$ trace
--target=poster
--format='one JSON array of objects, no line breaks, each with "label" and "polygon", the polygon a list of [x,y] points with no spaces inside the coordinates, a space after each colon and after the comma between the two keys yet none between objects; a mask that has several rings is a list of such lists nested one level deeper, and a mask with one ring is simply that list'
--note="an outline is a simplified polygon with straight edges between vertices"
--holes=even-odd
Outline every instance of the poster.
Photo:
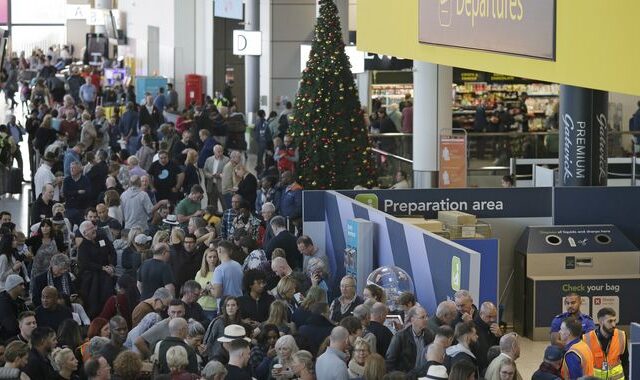
[{"label": "poster", "polygon": [[535,327],[549,326],[554,316],[566,311],[563,303],[565,295],[569,292],[577,292],[582,298],[581,312],[590,315],[597,322],[597,311],[604,307],[612,307],[617,313],[620,325],[628,325],[633,321],[640,321],[640,309],[637,305],[637,301],[640,297],[640,281],[636,278],[627,278],[613,279],[581,280],[577,279],[542,281],[535,281],[535,291],[536,295],[535,308]]},{"label": "poster", "polygon": [[439,188],[463,188],[467,187],[467,161],[466,136],[462,135],[456,136],[441,136],[439,149],[440,155]]}]

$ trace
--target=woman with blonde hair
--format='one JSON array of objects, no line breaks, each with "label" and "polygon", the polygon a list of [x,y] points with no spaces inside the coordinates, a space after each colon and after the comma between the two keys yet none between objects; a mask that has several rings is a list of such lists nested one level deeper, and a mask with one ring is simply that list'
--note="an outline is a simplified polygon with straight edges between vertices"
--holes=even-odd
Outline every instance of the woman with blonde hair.
[{"label": "woman with blonde hair", "polygon": [[171,230],[169,242],[170,247],[175,247],[182,246],[183,243],[185,238],[185,231],[180,228],[174,228]]},{"label": "woman with blonde hair", "polygon": [[512,380],[516,379],[518,374],[516,364],[514,361],[508,358],[502,356],[498,359],[499,361],[498,371],[494,371],[493,373],[487,375],[486,380]]},{"label": "woman with blonde hair", "polygon": [[353,355],[351,359],[348,364],[348,372],[350,378],[360,378],[364,376],[364,372],[367,358],[371,355],[371,349],[369,345],[365,340],[360,337],[355,340],[354,346]]},{"label": "woman with blonde hair", "polygon": [[316,380],[314,362],[312,354],[308,351],[304,350],[300,350],[292,355],[292,369],[295,375],[298,379],[303,380]]},{"label": "woman with blonde hair", "polygon": [[187,149],[187,152],[184,164],[184,174],[183,191],[186,197],[190,193],[192,186],[196,185],[200,185],[200,177],[196,166],[198,154],[196,150],[192,149]]},{"label": "woman with blonde hair", "polygon": [[297,290],[297,281],[290,276],[286,276],[281,278],[276,287],[276,298],[284,302],[288,308],[288,314],[287,319],[290,320],[294,312],[298,307],[298,303],[294,296]]},{"label": "woman with blonde hair", "polygon": [[167,230],[158,230],[154,235],[152,241],[152,247],[159,243],[167,243],[167,245],[170,241],[170,232]]},{"label": "woman with blonde hair", "polygon": [[269,311],[269,316],[267,320],[262,324],[264,325],[271,324],[277,326],[281,334],[290,334],[295,332],[295,327],[293,323],[288,322],[289,318],[289,312],[287,304],[281,300],[277,300],[270,304]]},{"label": "woman with blonde hair", "polygon": [[[275,347],[277,355],[272,361],[269,379],[277,379],[277,380],[293,378],[295,375],[293,369],[293,355],[300,351],[292,335],[285,335],[276,340]],[[277,363],[279,366],[275,367]]]},{"label": "woman with blonde hair", "polygon": [[113,372],[117,379],[122,380],[137,380],[139,377],[142,370],[143,364],[141,359],[139,355],[131,351],[126,350],[119,353],[113,363]]},{"label": "woman with blonde hair", "polygon": [[60,379],[71,380],[80,379],[79,375],[76,372],[78,368],[78,361],[73,352],[70,348],[57,348],[53,350],[51,355],[53,367],[58,373],[58,378]]},{"label": "woman with blonde hair", "polygon": [[188,356],[186,349],[181,346],[173,346],[168,349],[166,353],[166,358],[167,364],[170,370],[171,378],[172,380],[176,379],[177,380],[197,378],[198,377],[193,376],[184,369],[189,365]]},{"label": "woman with blonde hair", "polygon": [[212,294],[213,286],[211,282],[213,277],[213,271],[220,263],[217,252],[217,249],[210,247],[205,250],[203,256],[200,270],[196,272],[194,280],[200,284],[202,288],[201,296],[198,300],[198,302],[203,309],[205,317],[209,320],[213,320],[217,313],[217,299]]},{"label": "woman with blonde hair", "polygon": [[311,286],[307,292],[305,297],[298,308],[294,312],[291,318],[292,321],[296,326],[298,328],[305,324],[307,320],[312,314],[310,310],[311,305],[319,302],[323,303],[327,303],[327,295],[326,291],[318,286]]},{"label": "woman with blonde hair", "polygon": [[382,380],[386,372],[384,357],[377,353],[373,353],[368,356],[365,362],[363,377],[364,380]]}]

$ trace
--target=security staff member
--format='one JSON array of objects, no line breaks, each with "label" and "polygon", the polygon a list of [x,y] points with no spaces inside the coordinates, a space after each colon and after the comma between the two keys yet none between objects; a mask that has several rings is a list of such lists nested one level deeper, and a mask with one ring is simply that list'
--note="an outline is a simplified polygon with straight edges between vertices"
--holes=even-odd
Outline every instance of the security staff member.
[{"label": "security staff member", "polygon": [[582,332],[579,336],[595,329],[595,325],[591,317],[580,312],[581,298],[577,293],[567,293],[564,303],[566,308],[566,312],[555,316],[551,323],[551,328],[550,332],[551,338],[551,343],[562,347],[563,343],[559,338],[559,332],[562,321],[569,317],[574,317],[582,324]]},{"label": "security staff member", "polygon": [[562,378],[566,380],[574,380],[586,376],[593,376],[594,370],[594,362],[593,355],[588,345],[581,340],[582,332],[581,322],[574,317],[569,317],[561,323],[561,327],[559,333],[561,339],[564,344],[565,352],[561,369]]},{"label": "security staff member", "polygon": [[590,348],[594,357],[594,376],[603,379],[610,379],[615,380],[628,378],[628,353],[626,349],[626,337],[625,332],[616,328],[616,312],[611,308],[606,307],[598,311],[597,317],[599,324],[598,328],[583,335],[583,340]]}]

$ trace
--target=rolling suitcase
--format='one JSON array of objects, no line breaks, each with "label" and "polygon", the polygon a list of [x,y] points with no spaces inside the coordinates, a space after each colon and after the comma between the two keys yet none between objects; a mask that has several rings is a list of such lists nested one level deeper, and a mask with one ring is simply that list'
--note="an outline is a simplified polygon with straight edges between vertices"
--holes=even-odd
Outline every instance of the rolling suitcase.
[{"label": "rolling suitcase", "polygon": [[22,170],[18,168],[11,168],[9,172],[6,188],[6,192],[12,194],[22,194]]}]

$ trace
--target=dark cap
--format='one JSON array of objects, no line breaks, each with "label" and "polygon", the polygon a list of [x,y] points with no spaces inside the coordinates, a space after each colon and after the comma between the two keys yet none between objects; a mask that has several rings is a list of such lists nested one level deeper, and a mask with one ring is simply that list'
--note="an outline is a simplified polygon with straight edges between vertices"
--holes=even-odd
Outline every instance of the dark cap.
[{"label": "dark cap", "polygon": [[63,214],[61,212],[57,212],[55,216],[53,216],[52,221],[53,224],[63,224],[65,223]]},{"label": "dark cap", "polygon": [[557,346],[553,345],[549,345],[545,350],[544,357],[545,360],[550,361],[560,361],[563,357],[564,353],[562,349]]},{"label": "dark cap", "polygon": [[111,229],[118,230],[122,230],[122,226],[120,222],[118,220],[112,219],[108,221],[108,227]]}]

